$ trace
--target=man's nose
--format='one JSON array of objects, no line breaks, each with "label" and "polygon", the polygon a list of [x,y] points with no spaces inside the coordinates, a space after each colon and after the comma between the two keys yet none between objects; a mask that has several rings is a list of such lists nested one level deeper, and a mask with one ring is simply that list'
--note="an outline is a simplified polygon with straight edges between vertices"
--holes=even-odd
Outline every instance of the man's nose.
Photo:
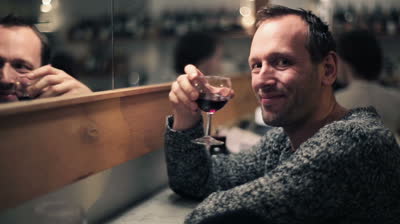
[{"label": "man's nose", "polygon": [[1,67],[0,68],[0,81],[3,83],[11,83],[15,82],[15,72],[11,66],[7,63],[6,63]]},{"label": "man's nose", "polygon": [[277,81],[275,72],[273,68],[271,66],[263,65],[256,79],[257,79],[256,82],[260,85],[267,86],[271,85],[275,85]]}]

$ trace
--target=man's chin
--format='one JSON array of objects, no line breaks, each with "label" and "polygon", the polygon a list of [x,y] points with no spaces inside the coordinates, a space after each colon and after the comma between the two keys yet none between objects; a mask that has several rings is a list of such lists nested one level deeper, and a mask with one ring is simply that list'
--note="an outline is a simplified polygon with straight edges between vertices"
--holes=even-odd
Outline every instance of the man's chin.
[{"label": "man's chin", "polygon": [[283,126],[283,122],[278,121],[280,120],[272,119],[267,119],[269,120],[264,119],[264,123],[269,126],[276,127],[281,127]]},{"label": "man's chin", "polygon": [[284,125],[286,123],[284,122],[283,122],[281,114],[279,113],[268,111],[264,111],[266,110],[262,111],[262,115],[264,123],[270,126],[276,127],[280,127]]},{"label": "man's chin", "polygon": [[16,95],[10,94],[8,95],[0,95],[0,103],[3,103],[14,102],[18,101],[18,97]]}]

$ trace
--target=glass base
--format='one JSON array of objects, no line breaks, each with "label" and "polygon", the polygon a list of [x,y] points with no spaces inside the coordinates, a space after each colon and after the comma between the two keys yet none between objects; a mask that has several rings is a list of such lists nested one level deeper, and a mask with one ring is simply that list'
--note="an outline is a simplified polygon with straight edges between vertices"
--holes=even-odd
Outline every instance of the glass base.
[{"label": "glass base", "polygon": [[203,137],[192,140],[193,143],[200,144],[208,146],[215,145],[222,145],[225,143],[222,141],[216,140],[216,139],[210,136],[203,136]]}]

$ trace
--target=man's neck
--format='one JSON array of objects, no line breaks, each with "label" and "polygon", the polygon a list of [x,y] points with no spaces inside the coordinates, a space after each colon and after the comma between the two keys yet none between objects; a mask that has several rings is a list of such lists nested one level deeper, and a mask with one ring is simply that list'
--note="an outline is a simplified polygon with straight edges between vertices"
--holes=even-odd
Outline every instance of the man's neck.
[{"label": "man's neck", "polygon": [[306,121],[291,127],[283,127],[290,140],[292,147],[292,151],[296,151],[299,146],[304,142],[311,137],[322,127],[334,121],[339,120],[347,113],[347,110],[341,106],[333,99],[332,103],[328,106],[326,110],[320,113]]}]

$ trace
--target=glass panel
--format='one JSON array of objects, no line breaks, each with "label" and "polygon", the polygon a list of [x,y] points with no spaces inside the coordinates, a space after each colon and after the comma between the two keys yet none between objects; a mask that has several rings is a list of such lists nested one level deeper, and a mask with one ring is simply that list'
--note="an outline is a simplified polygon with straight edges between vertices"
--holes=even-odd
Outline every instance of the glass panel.
[{"label": "glass panel", "polygon": [[98,91],[112,89],[112,43],[111,39],[112,33],[111,21],[112,17],[112,0],[59,0],[62,11],[63,24],[61,29],[57,32],[60,43],[60,52],[66,52],[72,56],[76,62],[77,77],[83,82],[87,84],[93,91]]},{"label": "glass panel", "polygon": [[47,36],[50,42],[52,59],[51,64],[55,67],[59,68],[65,71],[88,86],[94,91],[98,91],[111,89],[111,82],[112,78],[111,71],[112,46],[111,37],[112,30],[111,23],[111,0],[12,0],[0,2],[0,16],[11,14],[22,17],[36,24],[39,30]]}]

